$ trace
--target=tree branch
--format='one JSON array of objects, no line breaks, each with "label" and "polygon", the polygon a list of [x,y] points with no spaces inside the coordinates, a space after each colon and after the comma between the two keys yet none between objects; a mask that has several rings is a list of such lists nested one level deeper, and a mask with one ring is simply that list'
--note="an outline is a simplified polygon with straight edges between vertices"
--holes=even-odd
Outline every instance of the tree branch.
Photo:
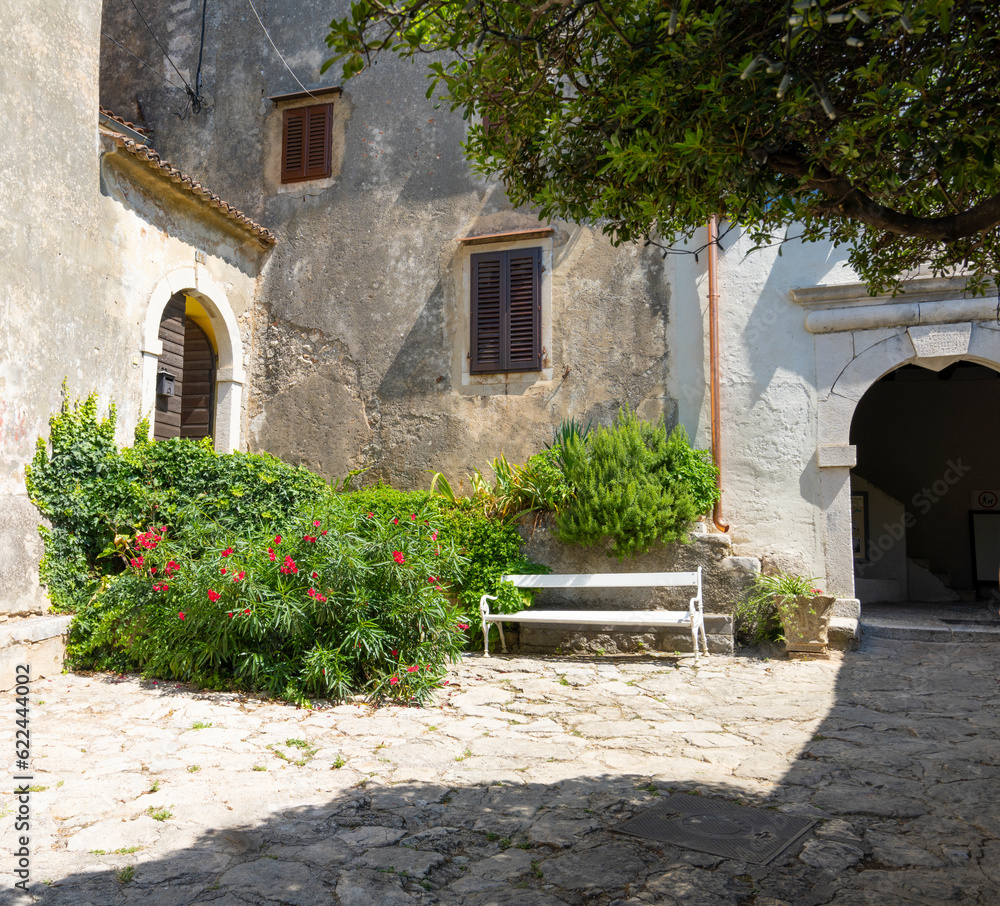
[{"label": "tree branch", "polygon": [[804,190],[821,192],[828,200],[815,205],[818,213],[853,219],[895,235],[914,237],[933,242],[951,242],[972,236],[1000,225],[1000,192],[964,211],[944,217],[917,217],[896,211],[877,202],[847,179],[834,175],[825,166],[813,164],[793,152],[779,151],[764,154],[764,164],[774,172],[799,178]]}]

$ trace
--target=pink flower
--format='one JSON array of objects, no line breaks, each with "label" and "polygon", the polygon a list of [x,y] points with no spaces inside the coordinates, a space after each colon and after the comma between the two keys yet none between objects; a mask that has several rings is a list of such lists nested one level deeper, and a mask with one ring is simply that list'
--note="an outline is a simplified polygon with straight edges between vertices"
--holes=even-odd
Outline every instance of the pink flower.
[{"label": "pink flower", "polygon": [[819,595],[823,594],[822,590],[818,588],[813,588],[810,593]]},{"label": "pink flower", "polygon": [[275,561],[276,557],[275,553],[273,549],[273,548],[268,547],[267,549],[269,556],[270,561]]},{"label": "pink flower", "polygon": [[397,685],[399,681],[397,677],[394,676],[390,678],[390,685]]},{"label": "pink flower", "polygon": [[420,671],[418,666],[411,666],[405,669],[407,673],[412,673]]},{"label": "pink flower", "polygon": [[282,536],[279,534],[280,535],[276,535],[274,541],[275,545],[280,545],[282,541]]},{"label": "pink flower", "polygon": [[280,568],[280,572],[284,574],[297,574],[298,570],[297,566],[291,555],[286,555],[283,566]]},{"label": "pink flower", "polygon": [[232,547],[228,547],[228,548],[224,550],[221,552],[221,556],[226,557],[230,556],[233,552],[233,548]]},{"label": "pink flower", "polygon": [[469,624],[459,622],[457,625],[458,629],[463,630],[463,631],[468,629],[469,628]]},{"label": "pink flower", "polygon": [[451,682],[447,680],[443,680],[442,683],[442,685],[449,685],[450,683]]},{"label": "pink flower", "polygon": [[368,512],[366,517],[370,519],[373,518],[373,514],[372,512]]},{"label": "pink flower", "polygon": [[178,614],[178,618],[183,621],[186,617],[185,613],[181,610]]},{"label": "pink flower", "polygon": [[321,522],[317,520],[313,522],[313,526],[318,528],[320,526]]},{"label": "pink flower", "polygon": [[433,541],[437,541],[437,536],[438,538],[437,532],[433,532],[431,536],[431,540]]},{"label": "pink flower", "polygon": [[401,551],[393,551],[393,558],[397,564],[401,565],[405,563],[405,558]]},{"label": "pink flower", "polygon": [[410,517],[411,521],[416,521],[416,516],[415,514],[411,514]]},{"label": "pink flower", "polygon": [[209,589],[207,593],[209,599],[213,604],[222,596],[217,592],[211,589]]}]

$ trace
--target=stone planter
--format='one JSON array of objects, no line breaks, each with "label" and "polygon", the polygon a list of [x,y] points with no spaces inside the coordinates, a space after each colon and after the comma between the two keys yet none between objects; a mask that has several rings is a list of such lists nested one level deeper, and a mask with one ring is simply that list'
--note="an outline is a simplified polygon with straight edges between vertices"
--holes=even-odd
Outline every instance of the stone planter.
[{"label": "stone planter", "polygon": [[818,596],[799,596],[793,599],[783,598],[776,602],[784,631],[786,651],[790,654],[823,654],[827,651],[829,625],[835,600],[834,596],[820,595]]}]

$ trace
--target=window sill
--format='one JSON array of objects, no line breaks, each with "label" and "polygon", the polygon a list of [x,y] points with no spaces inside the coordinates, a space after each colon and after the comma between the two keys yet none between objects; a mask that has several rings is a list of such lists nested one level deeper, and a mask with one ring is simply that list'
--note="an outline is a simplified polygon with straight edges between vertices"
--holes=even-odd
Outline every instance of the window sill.
[{"label": "window sill", "polygon": [[539,371],[525,371],[498,373],[478,374],[462,373],[462,387],[503,387],[508,386],[529,387],[540,382],[552,381],[553,377],[553,368],[546,368]]}]

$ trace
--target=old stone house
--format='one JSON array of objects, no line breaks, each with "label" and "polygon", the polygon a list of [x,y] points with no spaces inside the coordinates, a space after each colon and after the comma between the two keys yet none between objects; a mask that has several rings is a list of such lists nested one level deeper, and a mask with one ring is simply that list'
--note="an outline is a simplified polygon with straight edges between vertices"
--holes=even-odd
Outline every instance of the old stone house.
[{"label": "old stone house", "polygon": [[9,247],[0,267],[4,290],[0,384],[0,597],[6,612],[39,611],[37,518],[24,492],[24,467],[59,400],[63,377],[77,397],[95,389],[118,406],[123,443],[143,414],[154,414],[158,435],[210,433],[219,449],[264,449],[334,477],[356,467],[403,486],[423,486],[433,468],[456,480],[501,453],[518,463],[539,449],[565,417],[607,423],[621,406],[684,425],[700,447],[712,444],[710,287],[718,294],[718,439],[724,496],[719,524],[728,524],[733,555],[758,558],[782,552],[840,596],[843,615],[857,614],[857,600],[970,598],[996,578],[1000,476],[994,456],[1000,337],[995,299],[966,298],[961,280],[915,279],[902,297],[869,297],[837,250],[818,244],[750,253],[739,231],[727,233],[712,280],[709,255],[671,257],[632,244],[615,248],[594,228],[553,221],[511,206],[500,187],[475,176],[460,155],[465,122],[428,98],[422,68],[388,58],[343,86],[322,71],[325,24],[347,4],[276,0],[254,6],[232,0],[203,4],[130,3],[86,0],[65,10],[38,0],[0,14],[0,70],[6,96],[0,145],[0,222]]}]

